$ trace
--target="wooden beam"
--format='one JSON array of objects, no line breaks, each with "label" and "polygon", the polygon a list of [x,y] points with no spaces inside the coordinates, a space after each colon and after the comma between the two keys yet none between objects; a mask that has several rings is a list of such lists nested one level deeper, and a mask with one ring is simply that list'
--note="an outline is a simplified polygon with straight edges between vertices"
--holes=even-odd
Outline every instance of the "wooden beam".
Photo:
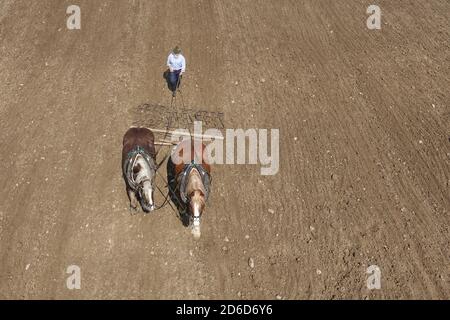
[{"label": "wooden beam", "polygon": [[172,146],[176,144],[177,143],[162,142],[156,142],[153,144],[157,145],[166,146]]}]

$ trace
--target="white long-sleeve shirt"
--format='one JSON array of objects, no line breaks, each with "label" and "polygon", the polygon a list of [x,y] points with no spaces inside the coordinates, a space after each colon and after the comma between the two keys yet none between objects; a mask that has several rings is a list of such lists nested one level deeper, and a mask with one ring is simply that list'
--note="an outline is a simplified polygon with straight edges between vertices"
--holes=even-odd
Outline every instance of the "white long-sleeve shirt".
[{"label": "white long-sleeve shirt", "polygon": [[181,70],[184,74],[186,67],[186,62],[184,56],[180,54],[179,53],[178,58],[172,53],[168,56],[167,65],[170,69],[171,68],[176,71],[179,70]]}]

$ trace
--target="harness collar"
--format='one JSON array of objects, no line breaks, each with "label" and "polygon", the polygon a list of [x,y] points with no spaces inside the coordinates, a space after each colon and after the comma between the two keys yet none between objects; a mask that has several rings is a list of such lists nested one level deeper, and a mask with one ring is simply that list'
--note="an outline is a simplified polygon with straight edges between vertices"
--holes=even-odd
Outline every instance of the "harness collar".
[{"label": "harness collar", "polygon": [[189,175],[194,168],[199,172],[206,194],[204,194],[206,202],[208,200],[210,189],[210,180],[211,182],[210,176],[203,166],[195,162],[193,159],[190,164],[186,164],[184,167],[180,183],[180,193],[181,199],[185,204],[189,203],[191,195],[186,195],[186,191],[188,180]]},{"label": "harness collar", "polygon": [[150,181],[150,179],[148,178],[143,179],[139,184],[134,181],[133,172],[133,168],[138,155],[141,155],[145,162],[146,161],[150,168],[156,172],[156,166],[153,158],[146,152],[144,148],[140,146],[137,146],[127,154],[127,161],[125,161],[123,170],[127,179],[128,183],[133,190],[138,190],[142,188],[141,184],[142,184],[146,181]]}]

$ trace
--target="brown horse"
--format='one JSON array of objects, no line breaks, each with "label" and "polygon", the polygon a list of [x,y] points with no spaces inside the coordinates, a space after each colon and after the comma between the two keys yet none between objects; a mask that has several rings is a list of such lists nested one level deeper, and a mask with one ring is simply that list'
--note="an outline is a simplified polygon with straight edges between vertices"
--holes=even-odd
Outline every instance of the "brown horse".
[{"label": "brown horse", "polygon": [[167,168],[169,187],[172,200],[177,206],[184,224],[192,226],[192,233],[196,239],[200,238],[200,219],[204,211],[210,188],[210,179],[211,169],[210,162],[205,153],[205,144],[191,140],[184,140],[174,147],[171,157],[168,161]]},{"label": "brown horse", "polygon": [[123,138],[122,165],[124,179],[126,183],[126,187],[130,202],[130,206],[133,210],[137,210],[138,203],[140,202],[142,209],[146,212],[153,211],[155,207],[153,199],[153,185],[156,172],[156,155],[154,143],[154,134],[148,128],[130,128],[125,134]]}]

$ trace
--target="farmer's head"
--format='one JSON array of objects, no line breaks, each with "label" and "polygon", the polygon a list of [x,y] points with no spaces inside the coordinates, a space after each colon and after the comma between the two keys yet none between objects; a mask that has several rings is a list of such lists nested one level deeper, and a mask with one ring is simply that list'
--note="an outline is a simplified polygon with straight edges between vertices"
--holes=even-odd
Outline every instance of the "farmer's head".
[{"label": "farmer's head", "polygon": [[180,47],[178,46],[176,46],[173,50],[173,54],[177,57],[181,54],[182,51]]}]

